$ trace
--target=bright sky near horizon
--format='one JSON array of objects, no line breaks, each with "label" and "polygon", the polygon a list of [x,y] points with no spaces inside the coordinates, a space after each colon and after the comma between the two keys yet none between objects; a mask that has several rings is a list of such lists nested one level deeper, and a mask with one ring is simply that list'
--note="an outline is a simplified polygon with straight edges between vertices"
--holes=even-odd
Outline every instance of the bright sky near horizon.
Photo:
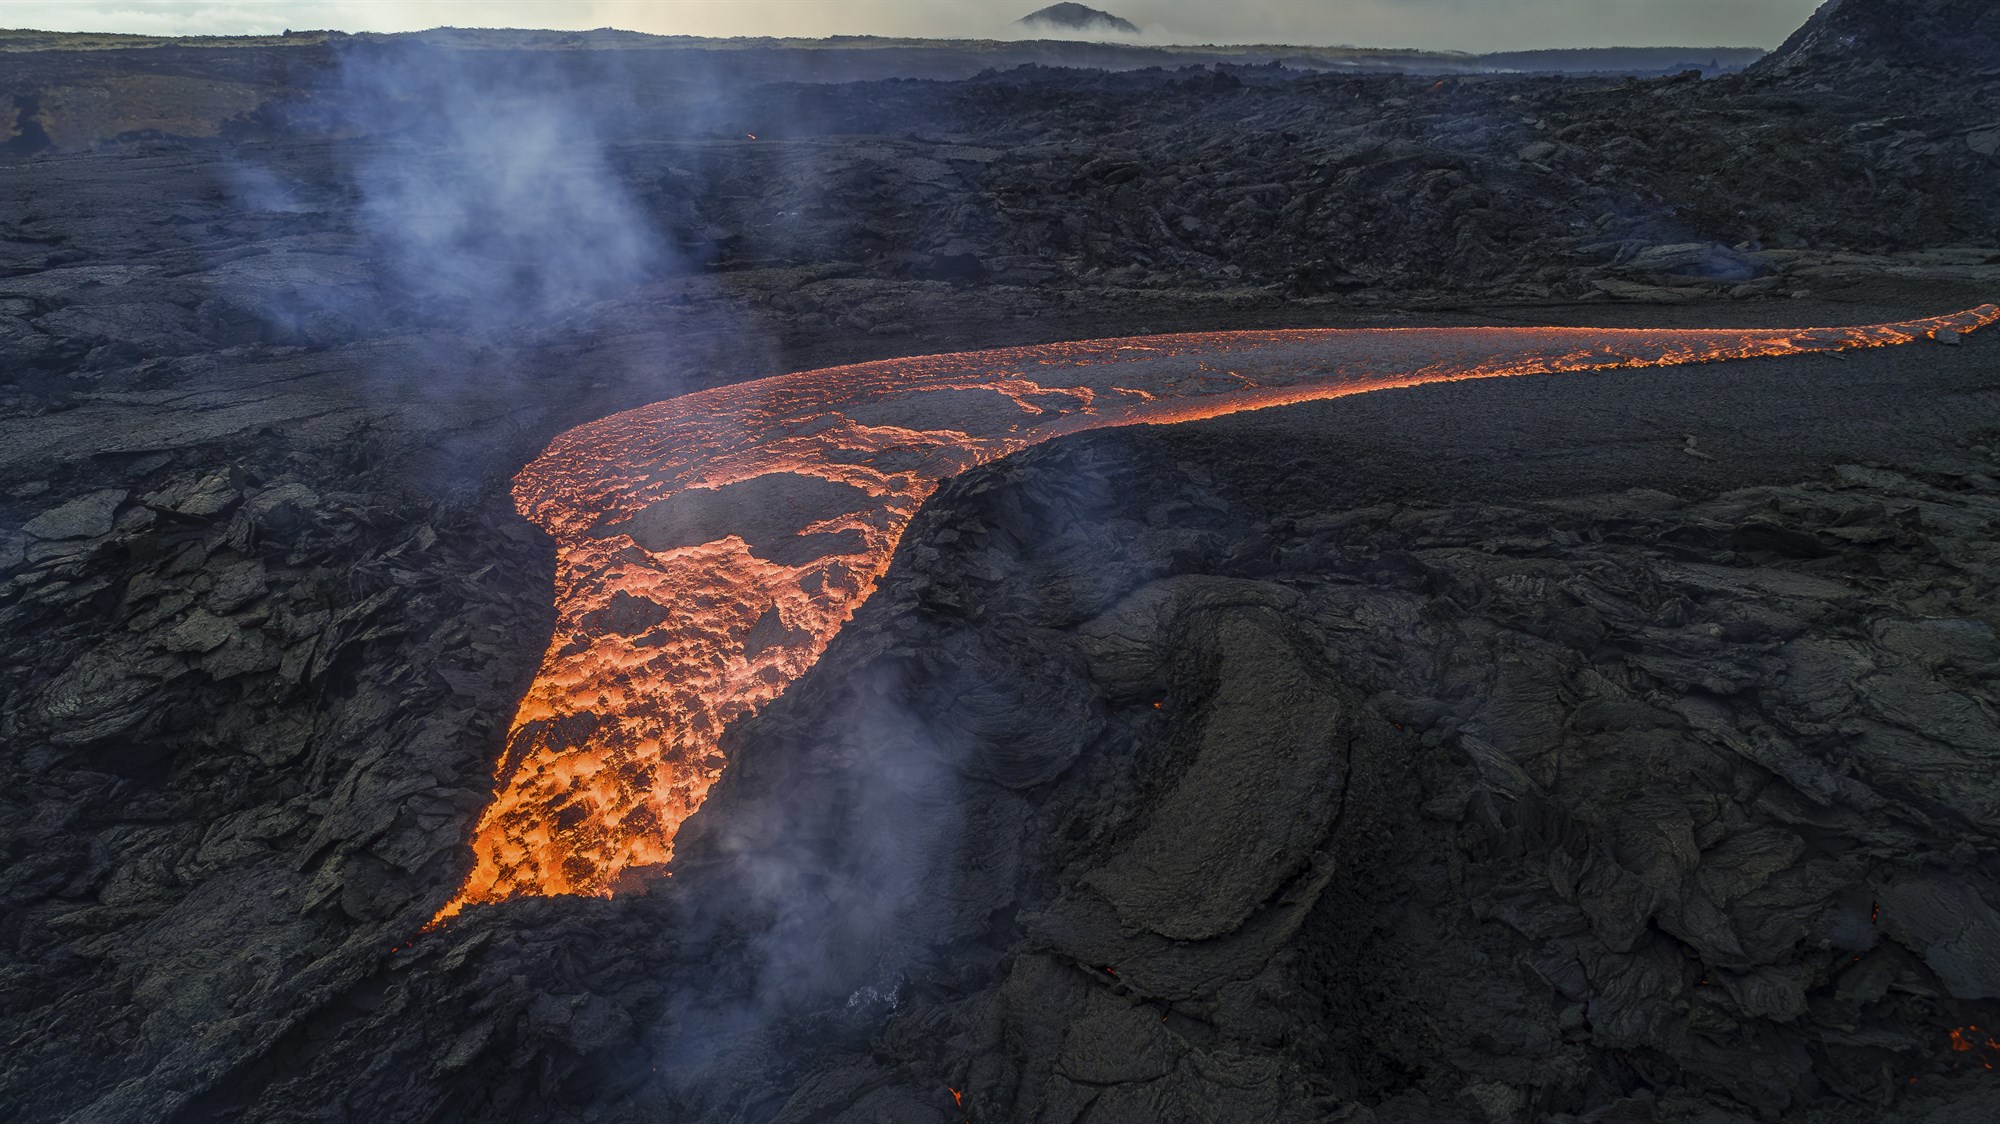
[{"label": "bright sky near horizon", "polygon": [[[1011,22],[1050,0],[0,0],[0,27],[177,35],[275,33],[287,28],[409,32],[438,26],[579,29],[610,27],[660,34],[817,37],[839,34],[990,38],[1019,37]],[[1775,46],[1810,15],[1821,0],[1091,0],[1145,29],[1149,40],[1164,42],[1335,44],[1482,51],[1616,45]]]}]

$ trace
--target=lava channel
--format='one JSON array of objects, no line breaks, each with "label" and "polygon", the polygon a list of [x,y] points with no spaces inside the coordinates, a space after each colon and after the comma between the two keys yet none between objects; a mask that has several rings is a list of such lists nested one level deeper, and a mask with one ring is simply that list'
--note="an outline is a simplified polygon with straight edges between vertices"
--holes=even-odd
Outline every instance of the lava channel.
[{"label": "lava channel", "polygon": [[1196,333],[1087,341],[907,358],[802,372],[704,390],[609,417],[562,434],[514,480],[516,507],[558,544],[555,633],[510,728],[493,798],[475,829],[473,871],[433,925],[473,905],[524,895],[606,895],[666,868],[679,825],[698,808],[725,765],[718,743],[725,728],[776,698],[808,669],[876,586],[910,520],[943,479],[1064,434],[1135,424],[1163,424],[1395,388],[1492,377],[1659,366],[1895,345],[1949,331],[1969,332],[2000,319],[2000,307],[1988,305],[1949,316],[1863,327],[1747,330],[1516,328],[1329,329]]}]

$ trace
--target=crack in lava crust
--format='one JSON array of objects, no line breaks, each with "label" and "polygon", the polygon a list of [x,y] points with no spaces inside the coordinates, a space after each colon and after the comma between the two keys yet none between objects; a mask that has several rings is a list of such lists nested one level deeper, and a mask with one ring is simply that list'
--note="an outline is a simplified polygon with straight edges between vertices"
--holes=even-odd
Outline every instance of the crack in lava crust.
[{"label": "crack in lava crust", "polygon": [[1657,366],[1891,345],[1992,324],[2000,307],[1987,305],[1945,317],[1867,327],[1749,330],[1503,328],[1245,331],[1111,339],[907,358],[797,373],[706,390],[605,418],[562,434],[515,478],[516,507],[553,536],[558,549],[555,634],[511,727],[493,801],[475,828],[473,872],[433,925],[472,905],[524,894],[608,895],[669,863],[678,826],[697,809],[725,765],[717,744],[724,728],[773,700],[809,668],[875,586],[911,518],[943,479],[1060,435],[1122,425],[1175,423],[1259,408],[1439,382],[1552,372]]}]

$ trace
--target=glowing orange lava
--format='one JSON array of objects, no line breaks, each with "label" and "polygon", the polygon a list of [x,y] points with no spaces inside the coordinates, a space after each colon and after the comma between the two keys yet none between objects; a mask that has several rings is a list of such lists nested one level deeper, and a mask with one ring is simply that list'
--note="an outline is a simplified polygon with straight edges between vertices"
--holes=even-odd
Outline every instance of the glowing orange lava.
[{"label": "glowing orange lava", "polygon": [[1952,316],[1869,327],[1774,330],[1528,329],[1338,329],[1205,333],[1102,340],[907,358],[790,374],[688,394],[567,431],[515,478],[516,507],[558,543],[555,634],[511,727],[494,797],[475,830],[473,872],[433,924],[471,905],[527,894],[609,895],[632,879],[664,871],[678,826],[697,809],[725,764],[717,746],[723,729],[773,700],[812,665],[876,584],[912,516],[945,478],[1063,434],[1131,424],[1161,424],[1428,383],[1553,372],[1656,366],[1901,344],[1948,328],[1964,334],[2000,318],[1990,304]]}]

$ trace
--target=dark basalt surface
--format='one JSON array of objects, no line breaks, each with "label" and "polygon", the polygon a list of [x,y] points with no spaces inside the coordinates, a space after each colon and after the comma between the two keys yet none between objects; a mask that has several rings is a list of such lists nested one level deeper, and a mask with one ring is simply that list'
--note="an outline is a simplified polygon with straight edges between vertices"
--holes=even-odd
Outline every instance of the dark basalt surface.
[{"label": "dark basalt surface", "polygon": [[[907,336],[926,320],[907,300],[858,301],[860,283],[981,283],[1033,291],[1043,316],[1070,292],[1269,293],[1395,308],[1423,294],[1522,300],[1792,295],[1864,266],[1849,256],[1983,249],[2000,220],[1991,164],[2000,148],[2000,70],[1916,59],[1851,75],[1845,65],[1703,81],[1311,74],[1279,67],[1201,67],[1118,74],[1022,67],[955,83],[895,81],[834,85],[714,79],[605,52],[444,51],[419,45],[367,44],[334,56],[295,60],[271,87],[245,80],[242,110],[176,136],[171,113],[154,129],[86,128],[9,179],[0,224],[13,272],[37,274],[0,313],[28,362],[73,363],[96,344],[124,339],[169,356],[217,339],[335,345],[380,326],[471,315],[447,301],[453,278],[433,277],[424,302],[381,282],[386,248],[360,212],[367,171],[451,138],[431,107],[468,98],[583,180],[603,173],[644,212],[658,240],[649,277],[728,272],[813,330],[833,324]],[[474,170],[441,161],[430,189],[450,197]],[[65,95],[84,105],[119,104],[116,85]],[[233,77],[219,60],[206,72],[183,60],[177,81]],[[33,94],[38,52],[19,55],[21,97]],[[1922,263],[1958,268],[1993,264],[1976,253]],[[549,138],[522,122],[575,134]]]},{"label": "dark basalt surface", "polygon": [[7,1110],[21,1119],[943,1119],[957,1087],[980,1119],[1354,1119],[1919,1120],[1980,1115],[1996,1087],[1946,1036],[1995,1017],[2000,893],[1992,883],[1995,473],[1991,343],[1608,376],[1443,387],[1069,441],[952,483],[915,526],[883,588],[805,681],[729,739],[733,768],[684,834],[677,877],[622,899],[511,902],[410,939],[451,885],[508,708],[546,634],[547,555],[494,500],[414,509],[364,464],[154,470],[152,504],[65,504],[61,518],[113,529],[42,565],[8,608],[43,667],[8,718],[11,759]]},{"label": "dark basalt surface", "polygon": [[1978,0],[1827,0],[1804,25],[1755,68],[1763,72],[1812,72],[1829,77],[1844,70],[1910,66],[1928,69],[1990,69],[2000,48],[2000,12]]},{"label": "dark basalt surface", "polygon": [[[734,765],[683,835],[676,875],[610,900],[518,900],[417,935],[458,881],[511,709],[548,637],[552,551],[510,509],[508,476],[567,426],[718,381],[898,354],[1149,331],[1282,325],[1844,323],[1931,314],[1992,299],[1991,75],[1897,65],[1816,90],[1813,68],[1720,83],[1298,79],[1283,74],[1011,75],[974,83],[748,91],[731,109],[798,128],[791,141],[579,137],[553,169],[607,168],[672,250],[561,298],[461,269],[425,271],[365,216],[355,169],[384,152],[416,152],[463,176],[438,138],[385,119],[381,134],[342,139],[272,117],[238,146],[160,137],[9,163],[0,196],[0,1118],[11,1120],[732,1120],[1959,1121],[2000,1114],[1989,1049],[1952,1050],[1951,1029],[2000,1024],[1996,731],[2000,340],[1676,370],[1441,386],[1057,443],[952,481],[915,524],[881,590],[796,688],[727,739]],[[591,252],[600,229],[519,217],[479,250]]]},{"label": "dark basalt surface", "polygon": [[[1240,451],[1280,435],[1310,452],[1363,418],[1334,406],[1139,437],[1099,437],[1027,455],[962,481],[912,536],[895,579],[827,655],[830,667],[741,731],[737,761],[683,850],[690,886],[749,867],[784,871],[748,908],[770,914],[766,984],[895,997],[887,1025],[848,1058],[822,1062],[775,1119],[932,1118],[942,1084],[969,1091],[973,1119],[1748,1119],[1919,1119],[1942,1103],[1971,1118],[1996,1105],[1991,1084],[1939,1076],[1945,1025],[1988,1018],[2000,993],[2000,918],[1990,862],[1992,789],[1993,551],[1946,560],[1923,540],[1955,522],[1977,541],[2000,515],[1990,460],[1925,480],[1847,464],[1810,483],[1678,496],[1651,488],[1549,497],[1531,480],[1390,486],[1350,459],[1339,478]],[[831,967],[821,957],[855,927],[877,937],[868,956]],[[794,1024],[755,1037],[775,1060]],[[713,1029],[683,1011],[673,1031],[704,1036]]]}]

